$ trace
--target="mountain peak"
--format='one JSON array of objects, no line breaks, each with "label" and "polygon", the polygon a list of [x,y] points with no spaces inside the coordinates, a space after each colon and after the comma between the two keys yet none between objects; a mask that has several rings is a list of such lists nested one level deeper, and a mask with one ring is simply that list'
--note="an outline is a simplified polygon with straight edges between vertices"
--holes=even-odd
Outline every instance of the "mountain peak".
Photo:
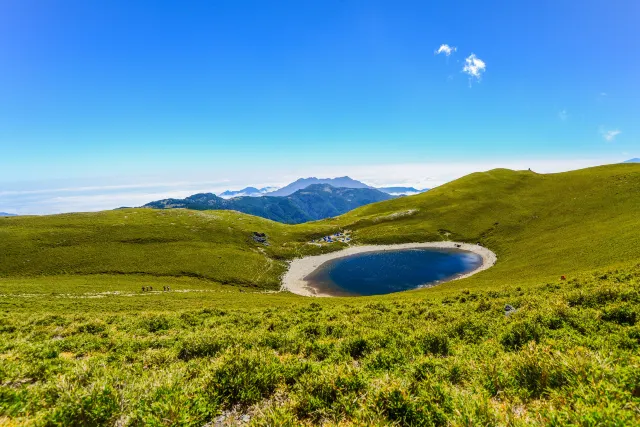
[{"label": "mountain peak", "polygon": [[301,178],[290,184],[278,190],[267,193],[268,196],[279,196],[277,197],[287,196],[297,191],[305,188],[311,185],[318,184],[327,184],[337,188],[373,188],[359,181],[353,179],[347,176],[342,177],[330,178],[316,178],[318,177]]},{"label": "mountain peak", "polygon": [[[328,185],[335,188],[361,188],[372,189],[376,188],[361,182],[346,175],[341,177],[329,178],[305,177],[296,179],[295,181],[282,188],[270,187],[259,188],[253,187],[247,187],[236,191],[232,190],[228,190],[218,194],[218,196],[224,199],[229,199],[237,197],[258,197],[262,196],[285,197],[313,185]],[[393,187],[381,187],[376,189],[380,191],[394,196],[418,194],[427,190],[427,189],[420,190],[413,187],[407,187],[395,186]]]}]

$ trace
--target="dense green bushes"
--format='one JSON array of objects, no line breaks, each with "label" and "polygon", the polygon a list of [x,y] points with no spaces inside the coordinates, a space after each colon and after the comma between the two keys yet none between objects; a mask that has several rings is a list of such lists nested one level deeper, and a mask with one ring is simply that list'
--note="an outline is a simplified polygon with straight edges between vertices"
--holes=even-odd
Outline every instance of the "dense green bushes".
[{"label": "dense green bushes", "polygon": [[[201,307],[202,297],[182,300],[183,310],[156,310],[144,313],[99,311],[99,306],[112,307],[108,298],[90,300],[95,312],[50,309],[50,313],[4,313],[0,318],[0,419],[39,425],[202,425],[221,415],[250,418],[255,425],[346,424],[460,425],[581,424],[627,425],[640,423],[640,326],[637,321],[640,265],[581,277],[566,282],[468,292],[456,292],[428,297],[422,292],[358,299],[289,299],[287,304],[257,308],[266,295],[246,293],[242,297],[254,302],[252,309]],[[517,306],[517,312],[505,315],[505,304]],[[183,298],[178,293],[164,298]]]},{"label": "dense green bushes", "polygon": [[[503,170],[474,174],[419,195],[363,207],[338,218],[292,227],[233,212],[162,211],[127,209],[109,212],[2,219],[0,230],[0,425],[180,425],[200,427],[215,420],[248,420],[255,425],[339,424],[344,425],[640,425],[640,240],[640,170],[637,165],[614,165],[551,175]],[[286,259],[338,249],[336,245],[319,247],[306,242],[345,227],[352,230],[355,243],[395,243],[449,239],[483,243],[499,254],[496,266],[470,278],[419,291],[369,298],[305,299],[285,293],[260,293],[264,289],[278,290]],[[270,245],[264,246],[250,239],[253,231],[266,232]],[[156,292],[140,291],[152,285]]]}]

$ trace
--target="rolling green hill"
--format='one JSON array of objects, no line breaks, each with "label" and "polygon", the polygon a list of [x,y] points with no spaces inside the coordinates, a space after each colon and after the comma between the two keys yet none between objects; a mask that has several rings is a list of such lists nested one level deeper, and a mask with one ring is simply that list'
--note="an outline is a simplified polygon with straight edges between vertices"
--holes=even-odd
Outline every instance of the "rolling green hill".
[{"label": "rolling green hill", "polygon": [[[495,170],[470,175],[425,193],[361,207],[337,218],[292,226],[228,211],[155,210],[139,208],[93,213],[0,219],[0,275],[5,277],[68,274],[139,274],[200,277],[219,282],[276,289],[287,258],[340,249],[340,243],[319,248],[306,242],[340,229],[352,229],[355,243],[395,243],[421,241],[454,240],[483,243],[499,255],[496,267],[465,281],[465,286],[554,277],[563,274],[594,269],[638,259],[640,238],[640,165],[626,164],[594,168],[559,174],[541,175],[526,171]],[[253,231],[267,233],[270,245],[265,246],[252,240]]]},{"label": "rolling green hill", "polygon": [[[203,425],[218,418],[249,417],[255,425],[339,424],[344,425],[528,425],[533,424],[628,425],[640,422],[640,324],[640,164],[619,164],[545,176],[528,171],[495,170],[473,174],[422,194],[368,205],[336,218],[296,225],[287,225],[231,211],[127,209],[95,213],[0,219],[0,422],[45,425]],[[339,243],[318,247],[308,241],[348,227],[356,243],[392,243],[438,240],[478,241],[499,255],[496,266],[469,278],[428,289],[375,297],[310,299],[276,291],[289,258],[340,249]],[[267,233],[268,246],[252,239],[253,232]],[[504,315],[505,303],[518,309],[512,316]],[[155,292],[141,292],[141,286],[153,286]]]}]

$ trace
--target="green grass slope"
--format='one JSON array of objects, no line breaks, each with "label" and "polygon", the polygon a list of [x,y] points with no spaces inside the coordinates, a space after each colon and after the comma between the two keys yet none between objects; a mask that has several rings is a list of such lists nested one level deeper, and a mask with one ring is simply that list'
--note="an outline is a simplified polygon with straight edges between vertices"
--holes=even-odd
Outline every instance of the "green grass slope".
[{"label": "green grass slope", "polygon": [[[213,421],[245,419],[256,425],[633,425],[640,421],[640,165],[624,164],[549,175],[501,170],[473,174],[423,194],[369,205],[333,219],[291,226],[233,212],[137,209],[40,217],[0,218],[0,425],[202,425]],[[375,297],[311,299],[275,291],[288,258],[341,248],[333,245],[321,248],[306,242],[342,228],[350,228],[357,243],[392,243],[449,239],[483,243],[499,255],[496,266],[472,277],[429,289]],[[252,240],[253,231],[268,233],[269,247]],[[504,315],[505,303],[516,307],[515,315]],[[155,292],[140,292],[141,286],[153,286]]]},{"label": "green grass slope", "polygon": [[[0,274],[5,277],[71,274],[139,274],[157,276],[191,276],[242,285],[277,288],[279,275],[285,270],[285,264],[276,257],[272,248],[286,245],[288,232],[282,224],[230,211],[205,212],[181,210],[124,209],[97,213],[57,215],[44,217],[21,217],[19,222],[9,220],[0,222]],[[265,246],[252,240],[253,231],[267,232],[272,246]]]},{"label": "green grass slope", "polygon": [[527,171],[496,170],[472,174],[424,194],[399,199],[360,208],[340,217],[340,221],[357,230],[356,237],[359,242],[378,243],[448,239],[480,242],[498,254],[498,265],[472,280],[500,282],[516,279],[551,277],[606,266],[640,258],[640,167],[628,165],[612,165],[563,173],[542,175]]},{"label": "green grass slope", "polygon": [[[143,274],[159,276],[191,276],[226,283],[277,289],[280,276],[286,267],[284,260],[321,251],[341,249],[337,244],[321,249],[307,243],[310,239],[344,228],[353,229],[355,243],[393,243],[450,239],[481,243],[498,253],[499,261],[495,267],[470,279],[466,285],[545,278],[602,267],[637,259],[640,243],[640,165],[622,164],[543,176],[529,171],[496,170],[473,174],[420,195],[405,197],[362,207],[337,218],[306,224],[290,226],[235,212],[209,211],[130,209],[83,214],[6,218],[0,219],[0,277],[72,274]],[[269,246],[254,242],[250,236],[253,231],[268,233]]]}]

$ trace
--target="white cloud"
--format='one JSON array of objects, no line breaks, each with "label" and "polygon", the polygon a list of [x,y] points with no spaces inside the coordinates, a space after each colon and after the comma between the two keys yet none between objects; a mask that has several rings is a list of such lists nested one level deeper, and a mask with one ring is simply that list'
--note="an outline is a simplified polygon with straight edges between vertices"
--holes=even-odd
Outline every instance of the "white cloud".
[{"label": "white cloud", "polygon": [[472,53],[470,56],[465,59],[465,64],[462,71],[470,76],[470,84],[473,79],[480,81],[482,75],[486,70],[486,66],[485,62]]},{"label": "white cloud", "polygon": [[448,57],[449,56],[453,53],[456,52],[457,48],[453,46],[449,46],[448,44],[443,44],[433,53],[437,55],[443,53]]},{"label": "white cloud", "polygon": [[558,113],[558,118],[559,116],[560,120],[565,121],[567,120],[569,116],[567,111],[565,108]]},{"label": "white cloud", "polygon": [[611,142],[620,134],[622,133],[621,131],[617,129],[611,130],[607,130],[601,129],[600,133],[606,141]]}]

